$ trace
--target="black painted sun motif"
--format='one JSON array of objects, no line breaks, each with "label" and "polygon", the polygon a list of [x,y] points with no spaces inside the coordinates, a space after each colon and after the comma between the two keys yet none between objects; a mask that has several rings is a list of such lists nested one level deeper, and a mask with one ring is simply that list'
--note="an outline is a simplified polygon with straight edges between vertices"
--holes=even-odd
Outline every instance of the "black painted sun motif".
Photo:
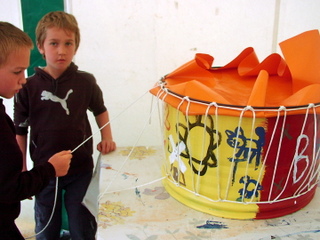
[{"label": "black painted sun motif", "polygon": [[[214,122],[212,116],[208,115],[209,116],[196,115],[198,116],[189,116],[187,120],[187,125],[180,123],[177,124],[177,130],[179,137],[179,141],[183,142],[185,146],[185,150],[180,153],[180,156],[188,160],[189,165],[191,166],[194,173],[202,176],[206,174],[208,168],[212,168],[217,167],[217,159],[215,155],[214,150],[220,145],[221,141],[221,135],[218,131],[214,129]],[[194,119],[196,121],[191,121]]]}]

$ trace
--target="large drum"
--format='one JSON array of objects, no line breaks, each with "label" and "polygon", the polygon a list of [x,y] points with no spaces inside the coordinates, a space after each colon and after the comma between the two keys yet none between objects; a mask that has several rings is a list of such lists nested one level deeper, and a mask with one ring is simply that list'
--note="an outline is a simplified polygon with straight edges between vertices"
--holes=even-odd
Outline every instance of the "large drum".
[{"label": "large drum", "polygon": [[[206,54],[197,54],[195,58],[172,73],[165,76],[150,92],[162,100],[163,106],[162,114],[165,160],[162,168],[165,188],[174,198],[190,207],[216,216],[239,219],[261,219],[277,217],[297,211],[308,204],[314,196],[319,179],[319,147],[320,79],[318,67],[320,63],[320,40],[318,31],[310,31],[285,41],[280,44],[285,60],[278,54],[272,54],[260,64],[257,59],[252,48],[245,49],[241,54],[226,66],[217,68],[212,67],[213,58]],[[309,73],[301,74],[306,64],[316,65],[308,68]],[[315,43],[309,48],[303,48],[304,41]],[[291,51],[303,59],[294,60]]]}]

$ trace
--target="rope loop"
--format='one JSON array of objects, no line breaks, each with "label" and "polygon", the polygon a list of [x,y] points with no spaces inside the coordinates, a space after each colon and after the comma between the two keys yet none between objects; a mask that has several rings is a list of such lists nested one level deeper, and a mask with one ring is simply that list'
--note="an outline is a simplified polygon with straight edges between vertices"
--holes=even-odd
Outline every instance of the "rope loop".
[{"label": "rope loop", "polygon": [[311,108],[315,108],[315,104],[313,103],[309,103],[308,108],[310,109]]},{"label": "rope loop", "polygon": [[254,108],[251,106],[247,106],[242,110],[246,111],[250,111],[248,110],[253,111],[254,111]]}]

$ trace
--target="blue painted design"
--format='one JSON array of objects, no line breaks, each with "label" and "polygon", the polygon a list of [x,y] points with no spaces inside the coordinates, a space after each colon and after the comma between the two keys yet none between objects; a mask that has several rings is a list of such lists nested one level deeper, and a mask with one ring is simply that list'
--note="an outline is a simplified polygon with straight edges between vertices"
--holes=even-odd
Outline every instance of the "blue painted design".
[{"label": "blue painted design", "polygon": [[227,225],[226,225],[221,222],[217,221],[212,221],[208,220],[207,219],[206,224],[198,226],[197,227],[197,228],[202,229],[228,229]]},{"label": "blue painted design", "polygon": [[[241,197],[238,198],[237,201],[242,201],[242,198],[251,199],[254,194],[256,198],[257,196],[258,198],[259,194],[258,190],[262,190],[263,189],[261,185],[254,179],[252,179],[248,176],[243,176],[239,181],[239,183],[244,184],[244,187],[237,192],[239,192]],[[253,186],[250,188],[249,190],[249,186]]]},{"label": "blue painted design", "polygon": [[234,131],[228,130],[225,131],[227,138],[227,144],[231,147],[238,150],[233,157],[228,158],[230,162],[234,162],[233,174],[232,183],[234,183],[235,179],[235,175],[237,168],[238,163],[243,162],[249,161],[250,164],[255,158],[255,169],[257,169],[260,164],[261,160],[262,147],[264,146],[265,142],[265,131],[263,127],[257,127],[255,130],[256,135],[258,136],[258,140],[245,137],[244,129],[236,127]]}]

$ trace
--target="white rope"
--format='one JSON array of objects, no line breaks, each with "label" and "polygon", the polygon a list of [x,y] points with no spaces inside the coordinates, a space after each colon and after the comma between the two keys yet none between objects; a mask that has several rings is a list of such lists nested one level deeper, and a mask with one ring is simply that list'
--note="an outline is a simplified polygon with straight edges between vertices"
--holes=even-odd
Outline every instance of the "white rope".
[{"label": "white rope", "polygon": [[[271,136],[271,140],[262,163],[263,168],[265,167],[268,156],[280,117],[280,112],[284,111],[281,134],[275,162],[274,172],[272,180],[270,184],[270,189],[268,201],[253,202],[255,194],[258,189],[258,186],[255,187],[253,196],[250,201],[251,204],[262,203],[271,203],[277,201],[283,201],[306,194],[308,191],[298,191],[291,197],[281,199],[280,197],[285,190],[289,180],[289,173],[282,191],[278,195],[278,196],[271,200],[272,187],[273,187],[278,166],[281,142],[283,138],[285,124],[286,120],[287,112],[307,109],[306,107],[300,106],[287,109],[282,106],[277,110],[271,108],[259,109],[255,109],[250,106],[243,107],[219,105],[216,103],[205,103],[189,99],[189,97],[180,97],[168,91],[164,82],[159,81],[159,85],[154,88],[160,87],[157,96],[158,100],[162,98],[163,102],[167,96],[170,95],[182,100],[181,101],[177,108],[177,119],[179,119],[180,108],[185,100],[187,102],[186,113],[187,129],[189,132],[189,112],[190,104],[194,103],[207,106],[205,117],[207,118],[211,107],[214,106],[215,108],[216,129],[218,129],[218,108],[240,111],[241,112],[238,125],[238,130],[236,136],[238,142],[240,128],[242,124],[242,118],[245,111],[252,111],[253,117],[251,130],[251,140],[253,137],[253,130],[256,116],[255,111],[268,112],[278,112],[277,118],[273,132]],[[203,162],[201,161],[196,184],[193,177],[192,180],[193,191],[190,190],[180,185],[180,183],[170,176],[167,168],[166,171],[166,176],[141,185],[120,190],[108,191],[110,187],[113,183],[131,155],[146,128],[148,121],[150,122],[153,110],[152,103],[148,119],[134,145],[118,171],[103,192],[98,197],[98,202],[105,194],[113,192],[128,190],[154,183],[167,178],[167,180],[173,182],[176,186],[184,189],[197,195],[213,202],[221,201],[219,202],[245,203],[244,198],[244,192],[245,186],[243,189],[242,198],[242,202],[231,201],[227,200],[230,186],[230,182],[232,178],[232,172],[235,162],[235,157],[236,147],[234,147],[227,187],[226,190],[225,199],[221,199],[220,178],[220,170],[217,171],[218,176],[218,199],[214,200],[199,194],[200,190],[200,170]],[[72,153],[78,149],[97,134],[104,128],[130,108],[150,91],[147,91],[141,96],[124,109],[121,113],[101,127],[89,137],[72,150]],[[314,126],[315,124],[313,155],[313,169],[314,167],[316,158],[320,155],[320,149],[316,150],[316,145],[317,123],[315,113],[315,107],[319,107],[311,103],[308,108],[313,108],[314,112]],[[56,179],[56,188],[53,209],[48,222],[44,228],[34,236],[28,237],[26,239],[32,238],[44,231],[50,223],[52,219],[56,205],[58,186],[58,176]],[[312,174],[312,178],[319,179],[320,166],[311,174],[312,168],[309,171],[308,176]],[[318,183],[317,179],[314,184],[309,183],[309,189],[313,188]],[[191,168],[192,168],[191,149],[190,147],[189,152],[190,159],[189,159]],[[248,173],[249,160],[247,163],[245,172]],[[263,174],[261,169],[258,177],[261,179]],[[249,153],[251,152],[252,146],[252,141],[249,148]],[[181,173],[178,167],[178,180]],[[219,160],[219,148],[217,148],[217,155]],[[216,138],[218,142],[218,131],[216,131]],[[205,131],[203,137],[204,142],[206,138]],[[160,117],[160,124],[165,124],[161,119]],[[207,126],[205,121],[204,132]],[[306,122],[306,118],[303,127],[304,130]],[[291,165],[290,170],[291,173],[293,164]],[[245,179],[244,186],[246,185],[246,181]],[[204,147],[202,151],[204,155]],[[161,116],[160,111],[158,116]]]},{"label": "white rope", "polygon": [[313,108],[314,122],[314,134],[313,151],[314,156],[313,159],[313,164],[312,168],[314,169],[314,173],[312,174],[311,181],[316,182],[317,182],[317,179],[319,179],[319,175],[320,171],[319,172],[320,164],[319,164],[317,169],[316,170],[315,165],[317,161],[318,158],[319,160],[320,148],[319,146],[317,149],[317,138],[318,128],[318,124],[316,116],[316,112],[314,104],[312,107]]},{"label": "white rope", "polygon": [[[245,111],[251,111],[253,116],[251,128],[251,139],[253,139],[254,129],[256,116],[256,112],[260,112],[268,115],[268,112],[277,112],[277,116],[264,157],[261,160],[261,167],[258,174],[258,184],[263,177],[267,161],[274,161],[274,166],[272,178],[270,184],[268,200],[266,201],[255,202],[254,199],[260,185],[257,184],[249,201],[251,203],[271,203],[299,197],[313,188],[319,182],[320,172],[320,164],[316,168],[317,160],[320,155],[320,148],[317,148],[317,132],[318,126],[316,111],[316,107],[320,107],[320,104],[309,104],[309,106],[285,107],[281,105],[278,109],[268,107],[255,109],[250,106],[243,107],[237,106],[218,105],[217,103],[207,103],[189,99],[189,97],[182,97],[167,90],[164,83],[160,83],[160,91],[166,91],[166,97],[170,95],[180,100],[180,104],[178,105],[177,120],[179,120],[180,109],[183,102],[188,98],[188,103],[187,108],[183,111],[185,112],[188,125],[189,108],[191,104],[203,105],[207,106],[205,113],[203,140],[205,143],[206,139],[205,130],[207,126],[207,120],[209,112],[212,106],[215,106],[215,129],[219,129],[218,124],[218,110],[221,109],[233,110],[241,112],[236,137],[237,141],[239,136],[239,131]],[[285,180],[285,182],[279,194],[272,196],[272,192],[274,194],[273,188],[276,180],[275,178],[278,171],[282,142],[284,138],[287,116],[292,112],[304,110],[307,110],[305,120],[302,127],[301,134],[303,133],[306,126],[308,113],[309,109],[313,109],[314,127],[312,161],[312,166],[309,166],[307,175],[305,177],[303,183],[294,194],[293,196],[287,197],[282,196],[289,186],[290,178],[293,168],[293,162],[290,166],[289,172]],[[228,183],[224,200],[222,200],[220,190],[220,176],[219,163],[218,166],[217,175],[218,183],[216,184],[218,193],[218,200],[213,201],[226,201],[230,189],[232,176],[232,167],[235,163],[235,159],[236,147],[234,147],[229,176],[227,179]],[[196,177],[191,178],[193,190],[188,189],[196,195],[199,195],[200,189],[200,181],[199,179],[200,171],[198,171],[196,184],[193,181]],[[280,118],[282,115],[282,121],[280,131],[279,141],[276,146],[272,145],[275,139],[276,133],[280,124]],[[174,182],[177,187],[186,188],[176,183],[175,179],[170,178],[170,173],[166,171],[168,180]],[[271,148],[275,148],[275,159],[269,159]],[[250,156],[253,146],[253,142],[250,142],[248,159]],[[249,163],[248,161],[244,172],[248,174],[249,168]],[[241,202],[245,203],[244,194],[245,189],[243,189]],[[219,158],[219,148],[216,149],[218,160]],[[189,159],[191,167],[192,169],[192,161]],[[202,155],[205,150],[203,146],[202,151]],[[200,169],[203,164],[201,160],[200,165]],[[244,186],[248,183],[247,182],[243,182]],[[190,154],[191,159],[192,154]]]},{"label": "white rope", "polygon": [[[299,187],[294,194],[295,195],[300,193],[305,189],[303,188],[308,188],[308,190],[310,189],[310,185],[311,183],[310,179],[311,179],[312,170],[314,169],[314,165],[316,164],[315,154],[316,142],[316,135],[317,137],[316,130],[316,125],[314,125],[314,132],[313,145],[312,160],[311,158],[312,164],[313,165],[309,167],[309,170],[304,179],[302,183],[301,182]],[[305,120],[304,118],[303,128],[301,131],[300,135],[302,135],[306,126],[307,121],[309,113],[309,109],[314,107],[314,105],[313,104],[309,104],[308,108],[306,109]],[[316,119],[314,119],[314,124],[316,124]],[[308,181],[307,185],[306,182],[306,181]],[[300,140],[299,138],[298,140]],[[306,167],[308,167],[307,165]]]},{"label": "white rope", "polygon": [[104,192],[104,195],[112,193],[120,192],[134,189],[149,185],[153,184],[154,183],[158,182],[166,178],[166,176],[163,176],[163,177],[153,180],[149,182],[147,182],[143,184],[137,185],[132,187],[116,190],[108,191]]},{"label": "white rope", "polygon": [[[280,118],[281,114],[281,111],[285,111],[285,107],[281,105],[277,111],[277,117],[273,129],[270,140],[268,147],[266,151],[265,157],[262,164],[262,168],[264,169],[269,156],[269,153],[272,147],[272,145],[276,132],[278,128]],[[271,197],[272,190],[274,182],[274,179],[273,179],[270,184],[269,192],[268,201],[270,201]],[[259,180],[261,180],[262,179],[263,171],[261,171],[259,176]],[[275,175],[275,172],[274,173]]]},{"label": "white rope", "polygon": [[[209,109],[213,106],[214,106],[214,103],[210,104],[209,104],[206,110],[205,115],[204,121],[203,134],[203,138],[202,142],[205,143],[206,143],[207,136],[206,132],[208,116]],[[200,169],[202,169],[203,159],[202,159],[200,163],[199,169],[198,171],[196,185],[195,187],[196,191],[196,195],[198,195],[200,191]],[[205,156],[206,152],[205,148],[205,144],[202,144],[202,155],[199,156]]]},{"label": "white rope", "polygon": [[[213,199],[208,197],[201,194],[199,194],[196,196],[202,198],[211,202],[219,202],[234,203],[242,205],[245,204],[270,204],[274,202],[268,201],[262,201],[246,202],[242,202],[230,200],[224,199]],[[296,196],[292,196],[276,200],[278,201],[276,202],[281,202],[286,201],[300,197],[308,193],[307,191]],[[171,178],[167,178],[167,182],[168,181],[175,185],[175,187],[181,188],[185,191],[190,192],[188,193],[194,194],[194,192],[187,188],[183,186],[176,186],[172,180]]]},{"label": "white rope", "polygon": [[[217,103],[215,102],[213,102],[209,104],[208,105],[205,112],[205,122],[206,124],[209,114],[209,112],[212,107],[216,108],[215,109],[215,115],[214,113],[215,118],[214,125],[216,130],[214,135],[215,135],[214,141],[213,144],[214,146],[216,143],[216,160],[218,161],[220,157],[220,148],[218,147],[219,141],[219,133],[218,128],[219,130],[218,111],[219,107]],[[220,166],[221,165],[217,164],[217,169],[216,174],[217,174],[216,178],[217,182],[217,193],[218,199],[222,200],[221,199],[221,193],[220,184],[221,186],[220,177]],[[198,191],[200,191],[200,180],[199,181],[199,186],[196,187],[198,187]],[[203,156],[204,154],[204,147],[203,149]],[[207,126],[205,123],[205,129]],[[211,181],[214,182],[214,181],[215,180]],[[205,130],[204,133],[205,135]]]},{"label": "white rope", "polygon": [[[102,197],[106,194],[110,187],[118,176],[124,166],[127,162],[131,155],[138,143],[146,128],[148,124],[149,120],[149,118],[148,118],[144,125],[144,126],[137,139],[130,151],[128,155],[124,161],[122,163],[120,167],[116,172],[116,173],[109,183],[108,185],[103,192],[99,194],[98,198],[98,202],[100,201]],[[154,109],[154,107],[150,113],[150,117]],[[132,105],[133,104],[129,105],[132,106]]]},{"label": "white rope", "polygon": [[58,177],[56,177],[56,183],[55,190],[54,203],[50,217],[47,223],[42,230],[41,230],[35,234],[31,236],[24,238],[27,239],[33,238],[35,237],[43,232],[48,227],[51,222],[55,211],[57,199],[58,191]]},{"label": "white rope", "polygon": [[[165,138],[163,129],[165,128],[165,121],[164,116],[165,112],[164,105],[164,101],[163,101],[166,97],[168,92],[166,91],[162,91],[164,90],[160,88],[156,95],[157,101],[158,111],[159,125],[162,138],[163,139]],[[163,157],[163,166],[165,170],[163,171],[168,172],[168,168],[166,163],[167,163]],[[165,152],[165,148],[163,146],[162,150],[163,156],[166,156]],[[162,101],[160,100],[163,99]],[[162,110],[163,112],[160,111]],[[161,109],[160,107],[161,105]]]},{"label": "white rope", "polygon": [[[180,112],[179,110],[182,105],[185,101],[186,101],[190,102],[189,101],[188,97],[184,97],[182,101],[180,103],[177,108],[178,109],[176,117],[179,121],[180,117]],[[177,182],[173,177],[173,181],[174,180],[176,185],[179,186],[180,186],[180,181],[179,181],[181,173],[180,170],[181,170],[179,166],[179,159],[176,160],[178,160],[177,175],[177,180],[178,178]],[[178,156],[180,156],[181,153],[179,147],[179,138],[178,136],[177,143]],[[178,131],[179,133],[178,125],[176,128],[176,135],[179,136]],[[172,148],[176,147],[172,145]],[[174,151],[174,149],[171,150]]]},{"label": "white rope", "polygon": [[[281,106],[278,113],[280,112],[280,110],[284,110],[283,120],[282,124],[281,131],[279,139],[280,139],[278,145],[277,153],[275,161],[274,171],[273,172],[272,181],[270,185],[269,200],[270,202],[274,202],[278,200],[278,199],[282,194],[284,192],[289,180],[289,179],[287,176],[285,184],[282,190],[278,195],[278,196],[271,200],[271,195],[273,191],[272,190],[274,185],[276,173],[277,171],[278,165],[281,149],[282,142],[285,128],[287,114],[286,109],[284,106]],[[279,114],[278,117],[280,117]]]},{"label": "white rope", "polygon": [[[113,119],[108,122],[101,127],[95,132],[81,143],[71,151],[71,153],[75,152],[78,149],[84,144],[92,138],[97,134],[101,132],[100,131],[108,125],[131,107],[149,92],[150,91],[148,91],[143,94],[140,97],[130,104],[121,112]],[[32,236],[24,238],[27,239],[33,238],[38,235],[42,233],[49,225],[52,220],[55,210],[56,206],[58,191],[58,183],[59,178],[57,177],[56,176],[56,180],[55,193],[54,202],[51,214],[49,219],[47,223],[43,229],[34,235]],[[132,152],[131,150],[130,155]]]},{"label": "white rope", "polygon": [[130,104],[114,118],[110,120],[110,121],[106,123],[95,132],[89,137],[86,139],[80,144],[75,148],[72,151],[72,153],[82,146],[84,144],[94,136],[99,133],[100,133],[103,128],[104,128],[116,119],[131,107],[137,102],[144,96],[149,92],[147,91],[134,101]]},{"label": "white rope", "polygon": [[[155,86],[161,88],[160,91],[162,91],[166,92],[166,95],[169,95],[182,101],[184,97],[182,97],[171,92],[166,88],[164,83],[158,83],[161,85]],[[263,112],[267,113],[270,112],[274,112],[278,111],[278,109],[284,107],[282,106],[278,107],[270,107],[254,109],[257,112]],[[244,107],[240,106],[226,105],[219,105],[220,110],[221,109],[224,109],[233,110],[241,112],[242,111]],[[294,106],[296,107],[285,108],[286,110],[286,112],[290,112],[295,111],[304,110],[308,107],[306,106]],[[193,103],[199,105],[207,106],[211,104],[210,102],[203,102],[195,100],[189,98],[190,103]],[[320,107],[320,103],[316,103],[318,104],[315,104],[315,107]],[[163,98],[160,99],[164,100]]]},{"label": "white rope", "polygon": [[[191,172],[193,175],[193,163],[192,158],[193,154],[192,144],[190,143],[191,139],[191,137],[189,137],[188,136],[186,145],[187,143],[186,149],[188,149],[189,163],[191,168]],[[187,96],[183,98],[186,99],[187,103],[186,112],[185,116],[187,129],[186,129],[189,134],[190,132],[190,122],[189,118],[190,104],[190,100]],[[195,196],[196,195],[200,194],[197,191],[195,180],[194,176],[193,178],[192,176],[192,185]],[[201,168],[199,168],[198,173],[198,179],[199,177]],[[177,132],[179,131],[177,128]],[[202,162],[201,163],[202,165]]]}]

